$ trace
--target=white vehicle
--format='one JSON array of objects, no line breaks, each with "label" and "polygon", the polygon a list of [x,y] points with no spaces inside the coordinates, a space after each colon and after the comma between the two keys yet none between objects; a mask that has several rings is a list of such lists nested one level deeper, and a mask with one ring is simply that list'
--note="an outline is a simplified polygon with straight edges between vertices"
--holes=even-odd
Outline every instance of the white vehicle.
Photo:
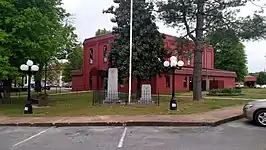
[{"label": "white vehicle", "polygon": [[244,85],[240,83],[235,83],[235,87],[242,88],[244,87]]},{"label": "white vehicle", "polygon": [[261,85],[261,88],[266,88],[266,85]]}]

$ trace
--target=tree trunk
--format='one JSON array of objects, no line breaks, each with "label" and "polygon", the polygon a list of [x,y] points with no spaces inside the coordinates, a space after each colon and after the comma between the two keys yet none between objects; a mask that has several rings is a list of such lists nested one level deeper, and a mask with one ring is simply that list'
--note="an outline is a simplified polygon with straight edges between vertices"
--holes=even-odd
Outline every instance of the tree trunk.
[{"label": "tree trunk", "polygon": [[34,77],[35,85],[35,92],[41,92],[42,90],[41,82],[41,78],[42,78],[39,72],[37,74],[36,73]]},{"label": "tree trunk", "polygon": [[199,44],[195,46],[196,48],[195,47],[194,57],[194,61],[193,78],[193,100],[195,100],[200,101],[202,98],[202,92],[201,94],[202,86],[202,80],[201,82],[202,78],[201,79],[202,75],[202,63],[201,65],[202,60],[201,59],[202,53],[199,48],[196,47],[200,47]]},{"label": "tree trunk", "polygon": [[42,81],[42,68],[44,67],[40,66],[40,70],[34,75],[35,87],[35,92],[41,92],[42,90],[41,79]]},{"label": "tree trunk", "polygon": [[0,103],[3,103],[3,100],[2,91],[0,91]]},{"label": "tree trunk", "polygon": [[22,75],[21,86],[22,89],[24,86],[24,84],[25,80],[24,82],[25,78],[24,77],[26,76]]},{"label": "tree trunk", "polygon": [[4,89],[3,94],[3,98],[2,103],[8,104],[6,103],[10,104],[11,102],[11,98],[10,94],[11,90],[11,86],[12,80],[10,79],[6,80],[4,80],[3,83],[3,91]]},{"label": "tree trunk", "polygon": [[14,86],[16,89],[17,85],[17,80],[14,80]]},{"label": "tree trunk", "polygon": [[136,96],[137,100],[139,100],[141,96],[141,81],[140,77],[137,77],[137,87]]},{"label": "tree trunk", "polygon": [[204,0],[198,0],[197,7],[198,12],[197,15],[196,34],[196,41],[193,42],[195,42],[194,59],[193,79],[193,100],[199,101],[202,100],[202,61],[202,44],[203,34],[204,18],[203,14],[204,10]]}]

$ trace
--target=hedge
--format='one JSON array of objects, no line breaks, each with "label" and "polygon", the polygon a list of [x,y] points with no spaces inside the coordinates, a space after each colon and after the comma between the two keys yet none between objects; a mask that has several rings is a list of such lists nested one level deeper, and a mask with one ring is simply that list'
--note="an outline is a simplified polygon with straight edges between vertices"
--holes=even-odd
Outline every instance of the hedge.
[{"label": "hedge", "polygon": [[219,96],[234,96],[243,95],[242,90],[243,89],[237,88],[226,88],[224,89],[214,89],[210,90],[208,94],[206,95]]}]

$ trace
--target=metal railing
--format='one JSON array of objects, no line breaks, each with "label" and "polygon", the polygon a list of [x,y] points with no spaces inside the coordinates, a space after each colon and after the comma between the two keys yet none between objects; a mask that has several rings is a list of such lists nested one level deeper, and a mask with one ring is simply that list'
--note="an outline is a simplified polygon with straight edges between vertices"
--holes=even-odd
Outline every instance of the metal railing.
[{"label": "metal railing", "polygon": [[[93,91],[93,96],[92,105],[96,105],[109,104],[116,104],[127,105],[128,103],[128,98],[129,94],[127,93],[112,91]],[[149,92],[144,91],[142,92],[141,93],[138,97],[136,93],[132,93],[131,96],[131,104],[146,105],[160,105],[160,97],[159,93],[154,95]]]}]

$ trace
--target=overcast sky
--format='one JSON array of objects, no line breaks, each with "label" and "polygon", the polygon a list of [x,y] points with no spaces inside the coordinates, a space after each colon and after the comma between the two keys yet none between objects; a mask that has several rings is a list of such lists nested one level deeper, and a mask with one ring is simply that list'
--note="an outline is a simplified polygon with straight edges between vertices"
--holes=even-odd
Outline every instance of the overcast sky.
[{"label": "overcast sky", "polygon": [[[113,0],[63,0],[64,8],[74,16],[74,20],[73,24],[74,24],[76,28],[76,32],[80,41],[82,41],[86,38],[93,37],[97,29],[105,28],[111,30],[114,25],[116,24],[112,24],[110,20],[111,16],[106,14],[103,14],[102,11],[107,8],[113,4]],[[253,42],[244,42],[246,48],[246,52],[248,60],[248,68],[249,72],[253,72],[262,71],[266,68],[266,60],[265,56],[266,52],[266,41],[257,41]],[[178,36],[175,29],[167,27],[160,22],[156,24],[159,28],[160,32],[173,35]],[[246,15],[253,12],[257,7],[253,5],[249,5],[245,10],[241,12],[241,15]]]}]

